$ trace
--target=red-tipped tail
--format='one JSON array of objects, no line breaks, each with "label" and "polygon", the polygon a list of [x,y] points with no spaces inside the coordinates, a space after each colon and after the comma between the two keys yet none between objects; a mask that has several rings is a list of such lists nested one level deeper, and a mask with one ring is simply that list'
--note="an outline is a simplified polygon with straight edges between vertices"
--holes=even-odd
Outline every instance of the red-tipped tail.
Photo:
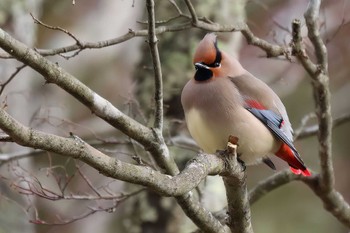
[{"label": "red-tipped tail", "polygon": [[294,174],[298,175],[302,174],[304,176],[311,176],[311,172],[306,168],[303,162],[299,156],[293,152],[293,151],[287,144],[283,143],[279,150],[276,152],[276,156],[277,156],[285,161],[289,164],[291,170]]},{"label": "red-tipped tail", "polygon": [[292,167],[290,167],[290,169],[294,174],[298,175],[302,174],[302,175],[307,177],[310,176],[311,176],[311,172],[306,168],[305,170],[297,169],[296,169]]}]

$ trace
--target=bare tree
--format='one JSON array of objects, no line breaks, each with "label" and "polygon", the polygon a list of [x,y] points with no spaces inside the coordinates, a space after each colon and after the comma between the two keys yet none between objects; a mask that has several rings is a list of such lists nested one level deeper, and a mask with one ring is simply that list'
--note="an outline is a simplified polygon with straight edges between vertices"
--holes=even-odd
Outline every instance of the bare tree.
[{"label": "bare tree", "polygon": [[[47,155],[51,162],[57,154],[67,157],[65,166],[55,166],[51,164],[46,170],[47,176],[54,180],[54,186],[48,187],[38,178],[19,164],[12,168],[17,175],[17,181],[13,182],[5,177],[2,178],[15,189],[25,195],[32,195],[49,200],[98,200],[100,204],[89,208],[88,212],[67,220],[46,220],[39,216],[38,211],[34,208],[34,216],[30,215],[32,223],[44,225],[63,225],[80,220],[98,212],[113,212],[123,201],[140,194],[146,190],[150,190],[160,195],[173,197],[186,215],[202,232],[253,232],[250,206],[266,194],[283,185],[295,180],[305,183],[323,203],[325,208],[341,223],[350,229],[350,212],[349,205],[335,188],[335,181],[332,160],[332,128],[350,120],[349,113],[332,121],[327,50],[320,34],[320,0],[310,0],[304,15],[307,31],[307,38],[303,38],[301,30],[302,26],[301,19],[296,19],[291,22],[291,40],[283,46],[271,43],[254,35],[247,23],[241,22],[231,25],[215,23],[206,17],[198,16],[196,8],[190,0],[182,1],[189,14],[184,13],[181,7],[173,0],[168,1],[178,14],[164,21],[157,21],[155,14],[155,4],[153,0],[146,0],[147,20],[140,23],[147,25],[147,29],[133,30],[119,37],[99,42],[85,42],[73,33],[63,28],[49,25],[32,16],[34,22],[48,29],[63,32],[76,42],[72,45],[51,49],[34,49],[16,39],[4,30],[0,28],[0,47],[4,50],[0,55],[2,59],[17,59],[21,64],[10,77],[9,82],[26,66],[42,75],[46,83],[52,84],[66,92],[92,112],[95,116],[121,132],[125,136],[115,140],[101,139],[91,143],[64,128],[66,135],[46,132],[24,124],[9,114],[8,110],[17,107],[10,104],[4,104],[0,110],[1,141],[32,148],[30,153],[3,154],[0,158],[1,165],[24,158]],[[164,124],[163,74],[158,45],[158,36],[166,33],[197,29],[208,31],[233,33],[240,32],[251,46],[256,46],[266,53],[266,57],[286,60],[292,63],[298,62],[310,77],[313,92],[317,125],[310,126],[303,124],[297,131],[296,138],[301,138],[318,134],[320,172],[314,171],[311,177],[297,176],[286,169],[264,180],[248,191],[246,172],[237,161],[235,140],[229,140],[227,149],[214,155],[201,153],[187,162],[183,169],[179,168],[169,147],[175,141],[185,147],[193,147],[191,139],[177,131],[177,135],[168,139]],[[149,102],[153,107],[152,122],[141,123],[129,116],[64,69],[46,57],[58,55],[68,59],[78,56],[86,49],[99,49],[119,44],[136,37],[146,37],[152,61],[154,91],[153,100]],[[208,175],[218,175],[222,177],[225,186],[228,205],[222,211],[211,213],[194,193],[200,193],[199,185]],[[130,192],[117,194],[109,188],[108,183],[97,188],[85,172],[85,163],[113,181],[117,180],[144,186]],[[128,159],[122,159],[111,156],[107,148],[111,145],[121,145],[129,148],[122,153],[128,154]],[[74,179],[79,176],[90,193],[67,192],[68,186],[74,186]],[[74,173],[67,169],[68,165],[74,167]],[[309,52],[311,46],[315,54]],[[6,89],[6,85],[1,86]]]}]

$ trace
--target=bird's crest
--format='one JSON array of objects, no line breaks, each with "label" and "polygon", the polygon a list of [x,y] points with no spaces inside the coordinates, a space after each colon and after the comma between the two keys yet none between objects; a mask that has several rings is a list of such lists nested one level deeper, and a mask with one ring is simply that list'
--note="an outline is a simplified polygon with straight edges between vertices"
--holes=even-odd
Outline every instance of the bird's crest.
[{"label": "bird's crest", "polygon": [[220,63],[221,58],[221,54],[217,46],[217,39],[215,34],[213,33],[208,33],[200,42],[197,48],[194,56],[193,63],[202,63],[208,66],[214,66],[215,63],[218,62]]}]

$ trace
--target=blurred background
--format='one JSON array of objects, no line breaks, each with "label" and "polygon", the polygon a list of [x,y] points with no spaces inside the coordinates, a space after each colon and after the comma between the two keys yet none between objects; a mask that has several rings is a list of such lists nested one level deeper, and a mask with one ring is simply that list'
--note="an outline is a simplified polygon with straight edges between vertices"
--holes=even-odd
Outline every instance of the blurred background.
[{"label": "blurred background", "polygon": [[[107,178],[82,163],[46,152],[37,152],[8,143],[0,143],[1,155],[25,155],[22,159],[0,164],[0,233],[25,232],[175,232],[191,232],[196,228],[171,198],[165,198],[148,191],[134,192],[143,188]],[[130,30],[147,29],[145,1],[67,0],[62,1],[48,0],[0,0],[0,27],[30,47],[49,49],[71,45],[76,42],[64,33],[46,28],[35,23],[30,14],[49,25],[66,29],[82,41],[96,42],[122,36]],[[109,155],[130,162],[140,159],[154,167],[153,161],[137,143],[124,136],[120,132],[96,117],[91,111],[55,85],[46,83],[43,77],[26,66],[6,87],[0,97],[2,106],[20,122],[30,127],[63,136],[69,136],[70,132],[82,138]],[[153,71],[146,38],[137,37],[117,45],[100,49],[88,49],[76,54],[72,53],[48,57],[100,95],[107,99],[124,112],[145,125],[152,123],[153,103]],[[253,227],[258,233],[291,232],[306,233],[312,232],[327,233],[349,232],[331,214],[324,210],[321,201],[301,182],[292,182],[268,194],[252,206]],[[196,29],[170,32],[158,36],[163,75],[166,116],[165,136],[172,154],[181,167],[198,152],[198,148],[181,145],[178,141],[188,136],[179,97],[183,86],[193,76],[192,56],[197,44],[206,32]],[[218,33],[219,47],[238,58],[247,70],[270,85],[283,100],[295,130],[301,126],[301,120],[314,111],[314,106],[310,78],[296,61],[291,62],[281,58],[266,58],[264,51],[248,45],[240,33],[231,33]],[[237,0],[206,1],[192,0],[198,15],[222,24],[233,24],[246,21],[255,35],[273,43],[288,46],[291,39],[291,23],[294,18],[302,19],[308,0],[253,0],[249,1]],[[350,46],[348,40],[350,33],[350,2],[346,0],[327,0],[322,3],[319,21],[322,37],[327,46],[329,59],[330,84],[332,95],[332,113],[334,118],[350,113]],[[350,165],[349,151],[350,123],[346,123],[334,129],[333,140],[333,152],[336,186],[346,200],[350,201],[349,169]],[[195,193],[206,207],[213,211],[221,210],[225,205],[225,192],[219,177],[209,177]],[[297,140],[295,144],[307,165],[314,171],[319,170],[317,137]],[[156,17],[162,26],[183,23],[186,19],[180,17],[163,23],[179,14],[171,1],[158,0],[156,4]],[[265,164],[247,168],[249,188],[274,173]],[[21,64],[11,59],[0,59],[0,77],[2,85]],[[91,200],[66,200],[60,195],[63,188],[66,199],[69,195],[96,197],[101,196],[116,196],[120,198]],[[303,34],[306,47],[312,59],[313,49],[306,36],[306,28],[303,22]],[[188,14],[183,1],[175,0],[179,9]],[[282,161],[274,160],[279,171],[287,167]],[[306,123],[311,126],[317,122],[312,118]],[[29,222],[35,220],[37,225]]]}]

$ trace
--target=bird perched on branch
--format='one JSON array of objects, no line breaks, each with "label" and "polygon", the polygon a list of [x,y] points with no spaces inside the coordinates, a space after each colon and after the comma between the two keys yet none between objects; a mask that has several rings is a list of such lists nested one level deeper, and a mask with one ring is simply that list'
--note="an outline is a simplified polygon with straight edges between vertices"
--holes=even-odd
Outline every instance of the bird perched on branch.
[{"label": "bird perched on branch", "polygon": [[285,107],[279,98],[270,87],[244,69],[238,60],[219,50],[215,33],[206,35],[199,44],[195,53],[193,61],[196,71],[194,78],[187,82],[182,92],[181,99],[184,110],[187,124],[190,133],[200,147],[207,153],[213,153],[220,149],[225,149],[229,135],[239,138],[237,152],[240,160],[249,165],[263,161],[274,170],[276,168],[268,156],[273,154],[287,162],[292,172],[306,176],[312,175],[305,165],[293,144],[292,128]]}]

